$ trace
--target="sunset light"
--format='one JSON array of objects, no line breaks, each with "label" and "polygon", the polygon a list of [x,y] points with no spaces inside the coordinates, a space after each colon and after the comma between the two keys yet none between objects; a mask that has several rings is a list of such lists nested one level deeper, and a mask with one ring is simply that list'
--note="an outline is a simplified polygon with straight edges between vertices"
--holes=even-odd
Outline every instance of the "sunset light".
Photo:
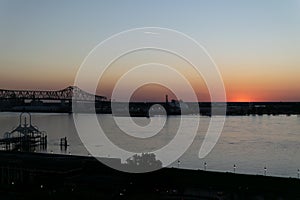
[{"label": "sunset light", "polygon": [[0,200],[49,199],[102,200],[214,199],[300,199],[300,0],[89,0],[0,0]]}]

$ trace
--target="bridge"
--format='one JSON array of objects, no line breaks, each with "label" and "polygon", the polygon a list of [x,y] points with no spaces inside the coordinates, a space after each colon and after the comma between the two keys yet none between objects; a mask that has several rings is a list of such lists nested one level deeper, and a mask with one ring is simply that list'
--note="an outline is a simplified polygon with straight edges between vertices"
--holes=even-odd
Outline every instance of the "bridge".
[{"label": "bridge", "polygon": [[94,95],[87,92],[86,92],[75,86],[70,86],[66,88],[61,90],[53,91],[49,90],[47,91],[21,90],[12,90],[0,89],[0,100],[10,100],[14,99],[31,100],[53,100],[70,101],[74,100],[74,99],[78,101],[85,101],[89,102],[94,101],[98,102],[105,101],[108,99],[104,96]]}]

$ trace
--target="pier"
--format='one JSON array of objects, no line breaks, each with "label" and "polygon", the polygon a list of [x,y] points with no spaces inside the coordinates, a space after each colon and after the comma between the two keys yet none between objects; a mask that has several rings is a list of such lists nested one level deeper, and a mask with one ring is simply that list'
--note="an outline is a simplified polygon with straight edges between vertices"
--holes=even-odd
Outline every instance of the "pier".
[{"label": "pier", "polygon": [[[45,149],[47,148],[47,136],[44,132],[40,131],[37,127],[32,125],[31,117],[31,113],[21,113],[19,119],[19,125],[14,129],[10,132],[6,132],[4,135],[4,138],[0,139],[0,146],[1,144],[3,150],[18,151],[23,151],[28,152],[35,151],[36,148]],[[29,118],[29,122],[27,122],[28,117]]]}]

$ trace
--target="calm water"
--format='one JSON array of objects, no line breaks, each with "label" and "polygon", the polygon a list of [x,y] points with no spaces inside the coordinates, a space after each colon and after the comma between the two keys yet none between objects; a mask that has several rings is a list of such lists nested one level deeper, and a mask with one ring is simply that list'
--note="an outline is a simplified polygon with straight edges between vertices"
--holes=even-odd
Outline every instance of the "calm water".
[{"label": "calm water", "polygon": [[[185,168],[202,169],[205,161],[207,164],[207,170],[216,171],[233,171],[233,164],[237,165],[236,173],[257,174],[263,174],[265,165],[267,168],[267,174],[274,176],[297,177],[297,169],[300,168],[300,116],[233,116],[227,117],[223,131],[217,144],[208,156],[203,159],[198,159],[198,152],[206,131],[210,118],[206,117],[192,116],[188,116],[193,120],[200,120],[200,126],[195,140],[189,149],[180,159],[180,167]],[[41,130],[46,132],[48,136],[48,152],[63,153],[68,153],[80,155],[88,155],[87,151],[80,141],[75,128],[72,115],[66,114],[32,114],[32,122]],[[159,142],[150,140],[146,143],[137,143],[130,140],[118,129],[113,120],[111,115],[98,115],[99,122],[101,123],[111,140],[121,147],[128,148],[128,150],[139,150],[144,148],[149,151],[154,150],[164,145],[172,139],[178,127],[181,118],[177,116],[168,117],[165,126],[158,136],[160,137]],[[19,113],[0,113],[0,134],[10,131],[19,124]],[[59,138],[67,136],[70,145],[66,151],[60,151]],[[140,125],[146,125],[150,119],[144,118],[134,118],[135,122]],[[99,156],[110,156],[101,154],[101,147],[95,140],[93,144],[99,149]],[[171,166],[177,167],[177,162]]]}]

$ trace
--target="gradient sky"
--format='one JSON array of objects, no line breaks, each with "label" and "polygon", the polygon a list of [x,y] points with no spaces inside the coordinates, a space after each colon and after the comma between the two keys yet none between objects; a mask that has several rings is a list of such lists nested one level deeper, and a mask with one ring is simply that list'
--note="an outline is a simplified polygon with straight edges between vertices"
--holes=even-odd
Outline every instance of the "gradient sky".
[{"label": "gradient sky", "polygon": [[[50,1],[30,0],[0,0],[0,88],[11,89],[49,89],[54,90],[61,89],[73,84],[76,73],[86,55],[100,42],[114,34],[132,28],[153,26],[174,29],[184,33],[194,38],[205,47],[218,66],[225,84],[228,101],[300,101],[300,0],[253,0],[245,1],[197,0],[193,1],[159,0],[124,0],[94,1],[54,0]],[[111,69],[103,80],[99,87],[98,93],[109,97],[115,81],[127,64],[132,62],[119,60],[117,67]],[[136,100],[164,100],[163,91],[157,86],[152,87],[147,86],[136,93]],[[189,77],[200,101],[205,101],[209,100],[205,84],[200,77]],[[186,65],[182,63],[181,67],[183,73]],[[173,63],[179,65],[180,61],[176,62],[174,57]],[[148,75],[142,73],[141,78]]]}]

